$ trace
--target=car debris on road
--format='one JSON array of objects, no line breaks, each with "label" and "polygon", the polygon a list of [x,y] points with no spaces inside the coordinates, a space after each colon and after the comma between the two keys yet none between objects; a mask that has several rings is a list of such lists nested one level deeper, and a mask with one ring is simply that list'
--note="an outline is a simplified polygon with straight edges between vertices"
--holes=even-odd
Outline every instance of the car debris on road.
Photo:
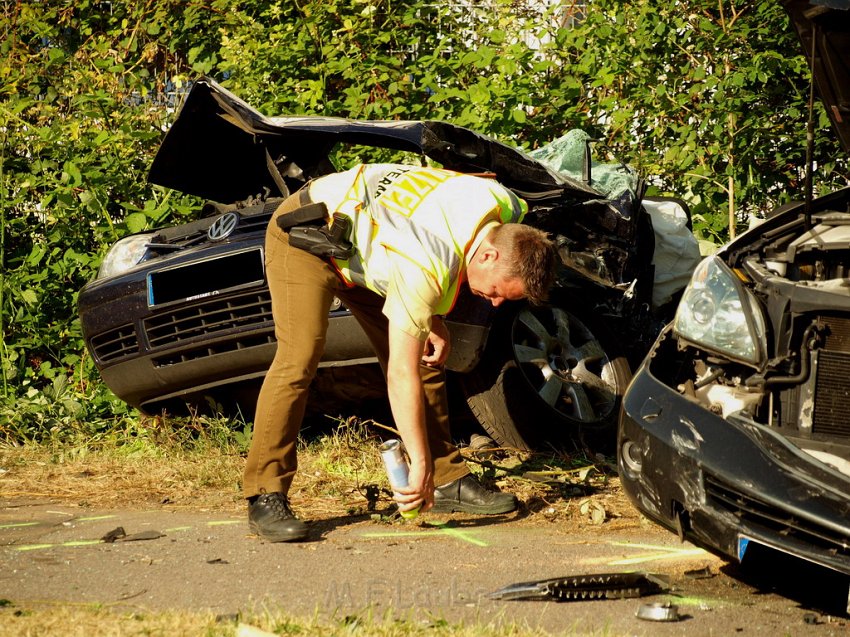
[{"label": "car debris on road", "polygon": [[572,601],[585,601],[609,599],[636,598],[666,592],[671,587],[664,576],[641,573],[600,573],[594,574],[577,575],[511,584],[489,594],[489,599],[508,601],[519,600]]}]

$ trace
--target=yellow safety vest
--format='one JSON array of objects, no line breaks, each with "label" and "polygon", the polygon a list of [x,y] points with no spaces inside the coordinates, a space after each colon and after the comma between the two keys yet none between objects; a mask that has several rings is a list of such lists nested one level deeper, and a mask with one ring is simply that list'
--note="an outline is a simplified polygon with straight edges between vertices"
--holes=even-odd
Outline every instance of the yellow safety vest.
[{"label": "yellow safety vest", "polygon": [[468,250],[477,232],[486,222],[519,223],[527,211],[526,203],[494,180],[442,169],[395,164],[361,164],[347,171],[316,179],[311,185],[311,199],[324,201],[330,213],[339,212],[352,219],[352,242],[357,250],[349,260],[332,259],[333,263],[347,284],[366,287],[386,297],[389,278],[388,253],[394,252],[412,261],[433,277],[442,292],[439,307],[434,308],[433,314],[446,314],[454,303]]}]

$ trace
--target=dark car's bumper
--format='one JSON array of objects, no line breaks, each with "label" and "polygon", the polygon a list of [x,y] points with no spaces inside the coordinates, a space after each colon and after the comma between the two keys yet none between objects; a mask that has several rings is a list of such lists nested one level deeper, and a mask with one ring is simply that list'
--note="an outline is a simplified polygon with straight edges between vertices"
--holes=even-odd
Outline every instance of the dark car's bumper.
[{"label": "dark car's bumper", "polygon": [[[165,267],[161,264],[137,268],[123,275],[91,282],[79,294],[79,310],[86,343],[107,386],[122,400],[149,413],[181,410],[210,398],[214,400],[228,398],[243,386],[252,386],[254,393],[275,355],[276,346],[270,296],[262,273],[240,280],[238,274],[228,278],[227,287],[217,287],[221,260],[234,252],[259,250],[261,235],[239,243],[213,245],[178,255]],[[320,366],[348,365],[376,361],[372,348],[365,334],[348,311],[342,308],[330,312],[325,352]],[[190,267],[191,276],[207,281],[208,291],[193,298],[152,304],[151,273],[177,271],[186,287],[192,282],[183,277],[183,267]]]},{"label": "dark car's bumper", "polygon": [[657,344],[637,373],[624,398],[618,440],[618,461],[623,488],[635,506],[648,517],[698,545],[732,559],[741,561],[751,541],[780,550],[850,575],[850,479],[797,448],[769,428],[750,421],[723,418],[702,408],[659,380],[653,371],[666,364]]}]

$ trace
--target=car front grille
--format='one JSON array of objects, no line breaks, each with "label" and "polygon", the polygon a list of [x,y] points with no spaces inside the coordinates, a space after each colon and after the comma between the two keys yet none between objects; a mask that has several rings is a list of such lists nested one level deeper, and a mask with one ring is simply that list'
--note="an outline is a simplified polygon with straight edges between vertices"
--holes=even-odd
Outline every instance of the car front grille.
[{"label": "car front grille", "polygon": [[126,324],[94,336],[91,340],[91,345],[94,356],[100,363],[108,363],[139,353],[139,342],[133,324]]},{"label": "car front grille", "polygon": [[152,357],[153,365],[158,368],[166,367],[181,363],[204,359],[210,356],[244,350],[249,348],[267,345],[276,342],[272,326],[266,334],[256,334],[239,336],[211,344],[206,343],[195,348],[181,349],[175,352]]},{"label": "car front grille", "polygon": [[850,537],[836,532],[811,521],[799,518],[791,513],[743,492],[715,476],[704,473],[704,485],[707,502],[715,508],[727,511],[749,525],[762,528],[775,534],[792,538],[817,547],[835,554],[850,555]]},{"label": "car front grille", "polygon": [[812,420],[812,432],[818,434],[850,437],[850,386],[847,381],[850,376],[850,319],[820,316],[817,320],[827,327],[824,348],[818,352],[814,409]]},{"label": "car front grille", "polygon": [[184,342],[224,332],[248,328],[267,327],[273,326],[271,299],[267,289],[229,296],[225,298],[212,297],[204,302],[159,313],[143,321],[146,336],[152,350],[167,346],[171,348]]}]

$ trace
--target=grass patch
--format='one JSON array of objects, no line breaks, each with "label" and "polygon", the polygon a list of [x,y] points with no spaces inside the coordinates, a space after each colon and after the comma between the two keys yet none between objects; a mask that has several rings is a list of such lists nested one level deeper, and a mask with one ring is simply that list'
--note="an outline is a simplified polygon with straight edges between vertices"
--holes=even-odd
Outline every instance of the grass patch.
[{"label": "grass patch", "polygon": [[135,424],[114,431],[108,436],[73,444],[50,443],[0,447],[0,491],[8,498],[45,498],[74,502],[81,506],[102,507],[163,504],[207,507],[212,506],[226,507],[236,502],[241,478],[242,450],[235,431],[229,430],[223,421],[171,420],[159,418],[141,418]]},{"label": "grass patch", "polygon": [[[301,635],[315,637],[350,637],[354,635],[365,637],[440,637],[450,635],[456,637],[541,637],[551,633],[516,623],[492,624],[483,620],[468,624],[452,623],[437,618],[425,621],[399,619],[391,616],[375,617],[369,612],[332,619],[296,617],[280,611],[269,610],[224,617],[211,614],[167,611],[155,613],[125,613],[94,605],[46,605],[38,608],[18,609],[13,606],[0,609],[0,636],[19,636],[62,635],[66,637],[102,637],[118,635],[125,637],[163,637],[186,636],[226,637],[270,637],[274,635]],[[601,629],[593,632],[563,631],[561,635],[611,635],[610,631]]]},{"label": "grass patch", "polygon": [[[210,418],[177,419],[143,418],[114,430],[110,436],[73,444],[52,443],[0,446],[0,490],[6,498],[49,498],[90,507],[152,506],[162,505],[236,511],[244,510],[241,484],[245,458],[250,442],[250,427],[241,422]],[[557,451],[519,454],[509,449],[460,447],[469,465],[484,484],[515,493],[527,513],[543,521],[587,518],[590,523],[634,521],[637,517],[621,495],[611,459]],[[394,436],[393,430],[369,419],[326,419],[305,429],[299,444],[299,470],[290,495],[296,509],[308,518],[386,510],[392,504],[378,449],[381,440]],[[594,507],[588,507],[587,499],[594,500]]]}]

